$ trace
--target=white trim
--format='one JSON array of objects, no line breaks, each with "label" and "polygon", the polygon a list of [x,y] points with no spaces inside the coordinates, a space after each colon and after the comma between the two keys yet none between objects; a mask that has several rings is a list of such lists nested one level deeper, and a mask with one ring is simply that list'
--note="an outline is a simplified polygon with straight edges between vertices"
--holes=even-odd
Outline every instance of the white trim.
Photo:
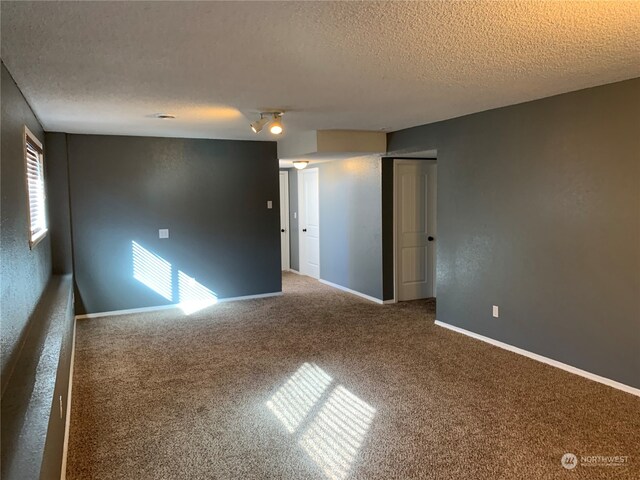
[{"label": "white trim", "polygon": [[439,326],[504,349],[569,372],[606,385],[640,397],[640,389],[632,387],[627,385],[572,366],[543,356],[505,343],[437,320],[435,320],[435,324]]},{"label": "white trim", "polygon": [[317,279],[322,283],[337,289],[347,292],[378,304],[384,304],[384,301],[368,295],[362,293],[348,288],[322,279]]},{"label": "white trim", "polygon": [[[321,270],[320,259],[318,266],[318,277],[315,277],[305,272],[306,254],[306,244],[304,240],[303,230],[307,228],[306,221],[307,214],[304,201],[305,195],[304,178],[304,174],[314,171],[316,172],[317,188],[317,206],[319,212],[320,206],[320,171],[318,167],[307,168],[297,171],[298,205],[298,227],[299,231],[298,240],[299,245],[298,246],[299,268],[301,274],[319,280],[321,275],[320,268]],[[318,217],[318,226],[320,231],[320,221]]]},{"label": "white trim", "polygon": [[[32,251],[48,233],[48,228],[49,218],[48,214],[47,189],[45,176],[44,153],[43,145],[25,124],[23,127],[23,155],[25,187],[27,194],[27,210],[29,247]],[[44,195],[44,204],[42,213],[44,217],[44,228],[34,235],[31,229],[32,225],[31,210],[31,200],[29,183],[27,145],[29,141],[33,142],[40,149],[38,162],[42,170],[41,178],[43,183]]]},{"label": "white trim", "polygon": [[28,135],[37,145],[41,150],[44,150],[43,144],[40,141],[26,125],[24,125],[24,135],[26,136]]},{"label": "white trim", "polygon": [[[99,318],[101,317],[116,316],[139,313],[176,309],[181,308],[180,304],[173,304],[169,305],[138,308],[112,311],[78,315],[74,318],[79,319]],[[234,301],[257,299],[283,295],[281,291],[279,292],[273,292],[262,294],[251,295],[235,297],[222,298],[218,299],[216,303],[224,303]]]},{"label": "white trim", "polygon": [[393,163],[392,202],[392,208],[393,240],[392,242],[393,246],[393,281],[394,303],[398,303],[398,282],[397,249],[398,242],[397,237],[398,222],[397,213],[398,208],[397,205],[397,190],[396,186],[397,180],[397,167],[399,160],[395,159],[394,158]]},{"label": "white trim", "polygon": [[247,300],[265,298],[277,296],[280,296],[284,293],[281,291],[277,292],[273,292],[261,294],[249,295],[244,296],[232,297],[218,299],[217,303],[223,303],[227,302]]},{"label": "white trim", "polygon": [[296,174],[297,178],[297,187],[298,205],[297,209],[298,231],[298,261],[299,273],[303,276],[302,269],[302,262],[305,256],[303,236],[302,233],[303,226],[302,225],[302,220],[304,216],[303,198],[302,171],[304,170],[297,170]]},{"label": "white trim", "polygon": [[177,304],[171,304],[171,305],[148,307],[129,309],[120,310],[94,313],[78,315],[75,316],[76,320],[105,317],[110,316],[114,316],[147,312],[167,310],[179,308]]},{"label": "white trim", "polygon": [[[392,205],[393,209],[393,279],[394,295],[393,302],[388,303],[398,303],[398,299],[399,295],[398,290],[398,275],[399,275],[397,250],[398,244],[398,221],[399,215],[398,198],[398,187],[397,189],[398,175],[397,171],[399,165],[414,165],[421,161],[424,164],[436,166],[435,195],[435,199],[436,206],[433,210],[433,214],[435,229],[434,236],[437,238],[437,159],[416,157],[415,159],[393,159]],[[434,245],[431,280],[432,296],[436,297],[437,248]]]},{"label": "white trim", "polygon": [[[286,253],[286,261],[283,262],[286,267],[281,270],[286,272],[290,267],[290,256],[291,256],[289,215],[290,215],[289,186],[289,171],[279,171],[279,182],[282,175],[284,178],[286,187],[284,191],[279,192],[281,203],[280,209],[284,202],[286,212],[284,221],[285,225],[281,225],[281,231],[283,228],[285,237]],[[282,242],[282,234],[281,236],[281,244]]]},{"label": "white trim", "polygon": [[66,472],[68,452],[68,446],[70,431],[71,404],[72,400],[72,388],[74,368],[76,335],[76,321],[74,317],[73,322],[73,328],[71,352],[67,399],[67,404],[65,424],[65,429],[63,445],[63,453],[60,480],[66,480]]},{"label": "white trim", "polygon": [[288,272],[289,272],[299,275],[303,275],[300,272],[294,269],[289,268]]}]

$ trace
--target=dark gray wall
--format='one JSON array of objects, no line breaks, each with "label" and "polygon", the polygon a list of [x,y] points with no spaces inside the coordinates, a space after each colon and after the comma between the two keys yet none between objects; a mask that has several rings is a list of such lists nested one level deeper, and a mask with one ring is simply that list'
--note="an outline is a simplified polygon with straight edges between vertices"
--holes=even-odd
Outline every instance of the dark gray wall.
[{"label": "dark gray wall", "polygon": [[[221,298],[267,293],[281,291],[278,174],[275,142],[261,142],[83,135],[67,135],[74,263],[79,300],[77,313],[93,313],[178,303],[177,271],[182,271]],[[133,278],[132,261],[132,240],[169,262],[172,269],[173,301],[168,300]],[[158,239],[159,228],[169,228],[170,239]],[[273,209],[267,210],[267,200],[273,201]]]},{"label": "dark gray wall", "polygon": [[32,316],[30,325],[1,402],[1,475],[3,479],[60,479],[68,401],[68,392],[73,330],[72,275],[61,276],[54,275],[44,291]]},{"label": "dark gray wall", "polygon": [[[42,456],[41,479],[48,478],[57,479],[62,466],[65,430],[70,399],[68,395],[71,369],[74,328],[73,281],[72,275],[54,275],[48,289],[55,298],[53,308],[49,309],[49,329],[43,351],[46,352],[45,360],[40,363],[41,367],[46,361],[50,363],[50,372],[57,371],[53,387],[53,394],[49,393],[52,400],[50,407],[46,439]],[[51,392],[50,387],[45,390],[41,390],[41,394]],[[45,413],[44,403],[41,407]],[[59,414],[62,407],[62,416]]]},{"label": "dark gray wall", "polygon": [[[45,136],[39,123],[3,63],[1,90],[1,205],[2,227],[0,231],[0,260],[2,365],[1,436],[1,475],[3,479],[44,478],[60,478],[66,414],[73,322],[71,277],[52,276],[51,246],[54,242],[52,232],[56,228],[67,228],[51,216],[56,196],[52,196],[51,181],[59,174],[55,160],[50,162],[48,145],[44,150],[49,213],[49,234],[31,250],[29,246],[28,201],[25,180],[23,126],[27,126],[41,141],[45,141]],[[60,398],[63,411],[60,416]]]},{"label": "dark gray wall", "polygon": [[72,273],[72,256],[68,174],[67,149],[66,143],[67,135],[60,133],[52,133],[46,132],[45,137],[47,148],[47,198],[49,210],[49,227],[51,238],[52,260],[53,274],[67,274]]},{"label": "dark gray wall", "polygon": [[382,199],[382,243],[383,295],[383,300],[393,300],[395,295],[394,274],[394,224],[393,220],[394,212],[394,159],[391,157],[385,157],[381,159],[382,179],[381,178]]},{"label": "dark gray wall", "polygon": [[[25,124],[40,141],[44,143],[44,134],[41,126],[3,63],[1,69],[1,171],[0,288],[1,294],[0,311],[2,390],[4,390],[15,355],[28,325],[28,321],[51,275],[51,251],[49,234],[31,250],[29,244],[28,201],[25,179],[23,128]],[[47,159],[48,152],[45,151],[45,172],[49,174]]]},{"label": "dark gray wall", "polygon": [[299,272],[299,228],[297,216],[298,208],[298,171],[294,168],[289,169],[279,169],[282,171],[287,171],[289,174],[289,213],[290,245],[290,268]]},{"label": "dark gray wall", "polygon": [[[398,152],[438,149],[438,170],[437,319],[635,387],[640,387],[640,176],[640,78],[395,132],[388,135],[388,150]],[[491,318],[491,305],[500,305],[500,319]]]},{"label": "dark gray wall", "polygon": [[359,157],[319,164],[320,244],[320,275],[323,279],[382,300],[381,183],[381,161],[379,157]]}]

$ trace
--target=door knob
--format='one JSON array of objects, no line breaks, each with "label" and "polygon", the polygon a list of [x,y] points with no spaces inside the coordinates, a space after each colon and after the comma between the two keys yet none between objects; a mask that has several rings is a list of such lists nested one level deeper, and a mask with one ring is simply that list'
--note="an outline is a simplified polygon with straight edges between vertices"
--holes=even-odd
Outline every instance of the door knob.
[{"label": "door knob", "polygon": [[307,229],[306,228],[301,231],[306,232],[307,232]]},{"label": "door knob", "polygon": [[433,236],[429,236],[428,239],[429,242],[434,241],[434,237]]},{"label": "door knob", "polygon": [[281,229],[281,232],[284,233],[285,231],[285,229]]}]

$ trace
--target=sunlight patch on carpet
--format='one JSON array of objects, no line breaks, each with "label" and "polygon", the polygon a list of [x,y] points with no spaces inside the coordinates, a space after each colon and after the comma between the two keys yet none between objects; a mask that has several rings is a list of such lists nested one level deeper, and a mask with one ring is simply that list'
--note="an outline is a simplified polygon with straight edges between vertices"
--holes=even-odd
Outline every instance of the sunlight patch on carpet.
[{"label": "sunlight patch on carpet", "polygon": [[322,471],[329,480],[344,480],[348,475],[376,413],[376,409],[365,402],[342,385],[338,385],[329,390],[333,380],[323,369],[312,363],[304,363],[266,403],[267,407],[284,426],[290,434],[296,434],[299,446]]},{"label": "sunlight patch on carpet", "polygon": [[282,423],[289,433],[293,433],[311,410],[331,383],[332,379],[324,370],[312,363],[304,363],[271,398],[266,405]]},{"label": "sunlight patch on carpet", "polygon": [[309,456],[323,471],[330,480],[342,480],[346,478],[360,448],[371,423],[375,415],[376,410],[339,384],[332,392],[299,441],[300,445]]}]

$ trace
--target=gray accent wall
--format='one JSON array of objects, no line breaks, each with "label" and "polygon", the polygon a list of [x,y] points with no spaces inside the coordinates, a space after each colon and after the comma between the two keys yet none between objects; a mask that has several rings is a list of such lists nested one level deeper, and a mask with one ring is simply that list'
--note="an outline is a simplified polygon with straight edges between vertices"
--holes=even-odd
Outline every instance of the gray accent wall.
[{"label": "gray accent wall", "polygon": [[382,240],[383,300],[393,300],[395,295],[394,274],[395,276],[394,259],[394,158],[384,157],[381,159],[382,165],[381,195],[382,197]]},{"label": "gray accent wall", "polygon": [[[389,152],[399,153],[438,149],[437,319],[450,324],[635,387],[640,385],[640,79],[634,79],[391,133],[388,137]],[[500,318],[492,318],[492,305],[500,306]]]},{"label": "gray accent wall", "polygon": [[381,162],[380,158],[367,156],[335,161],[319,164],[320,248],[320,278],[325,280],[382,300],[382,265]]},{"label": "gray accent wall", "polygon": [[3,395],[1,405],[2,422],[0,475],[4,479],[59,479],[63,458],[65,427],[67,416],[69,380],[73,337],[74,316],[72,297],[72,275],[54,275],[44,291],[33,315],[9,382]]},{"label": "gray accent wall", "polygon": [[47,148],[47,195],[49,210],[49,226],[51,237],[52,261],[53,274],[69,274],[73,272],[72,255],[68,171],[67,150],[67,135],[60,133],[52,133],[46,132],[45,137]]},{"label": "gray accent wall", "polygon": [[[51,251],[49,234],[31,250],[29,244],[28,201],[25,179],[23,128],[25,124],[40,141],[44,142],[43,129],[4,64],[1,63],[1,186],[0,273],[1,347],[2,391],[4,391],[16,354],[25,334],[29,320],[51,276]],[[49,176],[49,167],[46,160],[48,153],[45,149],[45,172]]]},{"label": "gray accent wall", "polygon": [[[278,165],[275,142],[264,142],[86,135],[67,135],[74,267],[77,286],[77,313],[93,313],[173,304],[182,300],[179,277],[195,279],[184,282],[183,288],[201,291],[204,287],[220,298],[281,292]],[[143,281],[134,278],[134,256],[138,257]],[[158,239],[158,229],[169,229],[169,239]],[[143,249],[134,252],[133,241]],[[267,209],[268,200],[273,201],[273,209]]]},{"label": "gray accent wall", "polygon": [[45,136],[39,123],[4,64],[1,64],[1,76],[1,201],[0,258],[2,369],[0,476],[4,479],[59,478],[62,464],[73,329],[72,288],[72,276],[52,276],[51,246],[55,243],[53,232],[56,228],[64,229],[51,214],[56,205],[56,196],[52,194],[51,183],[59,172],[55,161],[50,161],[48,145],[44,149],[45,178],[47,186],[47,202],[49,209],[49,231],[46,237],[31,250],[29,246],[28,201],[25,178],[23,125],[26,125],[40,141],[45,141]]}]

